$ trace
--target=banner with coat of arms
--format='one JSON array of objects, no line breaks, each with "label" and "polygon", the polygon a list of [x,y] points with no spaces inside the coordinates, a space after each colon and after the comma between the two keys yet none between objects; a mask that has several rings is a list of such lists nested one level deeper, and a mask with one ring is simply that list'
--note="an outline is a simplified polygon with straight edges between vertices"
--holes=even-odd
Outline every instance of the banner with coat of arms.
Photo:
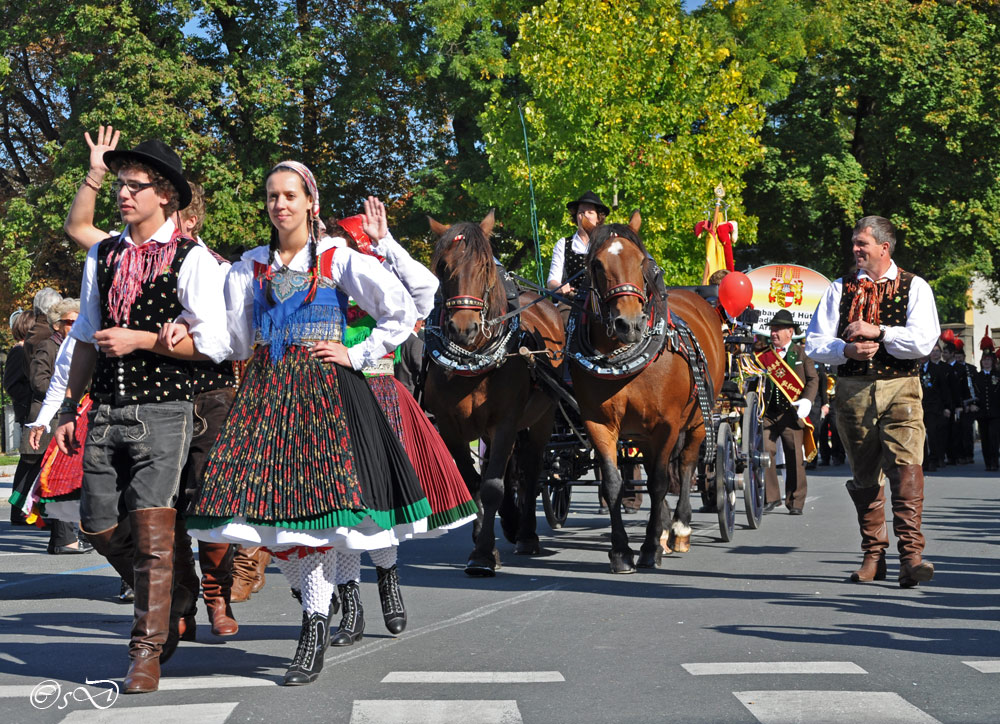
[{"label": "banner with coat of arms", "polygon": [[753,288],[752,306],[761,313],[755,328],[765,334],[770,320],[780,309],[788,309],[802,333],[808,325],[817,305],[831,283],[825,276],[809,268],[792,264],[775,264],[759,267],[746,272],[751,281]]}]

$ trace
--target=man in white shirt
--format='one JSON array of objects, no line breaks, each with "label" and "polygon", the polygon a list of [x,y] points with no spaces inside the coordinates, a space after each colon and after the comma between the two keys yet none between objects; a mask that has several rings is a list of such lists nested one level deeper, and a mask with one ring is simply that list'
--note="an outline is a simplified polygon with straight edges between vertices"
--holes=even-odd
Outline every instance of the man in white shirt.
[{"label": "man in white shirt", "polygon": [[856,507],[862,537],[863,565],[850,578],[858,583],[886,578],[885,551],[888,545],[884,507],[884,480],[888,478],[892,501],[893,523],[900,558],[899,585],[906,589],[933,578],[933,565],[921,559],[925,541],[921,529],[923,498],[922,463],[925,433],[922,415],[919,360],[929,354],[938,339],[940,328],[933,293],[925,280],[899,268],[891,258],[896,243],[894,226],[884,217],[863,217],[854,228],[852,245],[858,271],[833,282],[818,305],[806,334],[806,353],[816,361],[839,365],[836,401],[838,428],[854,477],[846,486]]},{"label": "man in white shirt", "polygon": [[[81,530],[126,580],[134,575],[135,607],[129,652],[130,666],[124,682],[125,693],[145,693],[158,689],[161,652],[166,641],[171,603],[175,512],[173,507],[192,435],[192,372],[189,360],[210,358],[219,363],[230,354],[222,272],[209,251],[178,231],[169,217],[190,202],[191,192],[176,154],[160,141],[145,141],[130,151],[106,151],[105,162],[119,176],[114,188],[126,230],[91,247],[85,262],[80,314],[71,332],[77,341],[55,439],[65,454],[79,453],[75,434],[76,404],[89,383],[93,407],[83,454],[83,479],[80,504]],[[161,327],[183,314],[191,322],[190,336],[169,349],[157,336]],[[120,525],[119,509],[127,511],[129,525]],[[126,542],[128,527],[135,545]]]}]

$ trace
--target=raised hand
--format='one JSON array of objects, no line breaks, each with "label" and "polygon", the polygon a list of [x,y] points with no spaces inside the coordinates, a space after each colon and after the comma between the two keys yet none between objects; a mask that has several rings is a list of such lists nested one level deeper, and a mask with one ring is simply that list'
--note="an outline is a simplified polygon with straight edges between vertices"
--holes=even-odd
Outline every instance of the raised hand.
[{"label": "raised hand", "polygon": [[388,234],[387,219],[384,205],[377,197],[369,196],[364,203],[364,221],[362,227],[364,231],[370,239],[373,245],[377,245],[380,239],[384,238]]},{"label": "raised hand", "polygon": [[109,125],[99,127],[96,144],[92,139],[89,132],[85,132],[84,137],[90,149],[90,173],[98,183],[109,170],[104,161],[103,156],[106,151],[114,150],[119,142],[120,132],[115,130]]}]

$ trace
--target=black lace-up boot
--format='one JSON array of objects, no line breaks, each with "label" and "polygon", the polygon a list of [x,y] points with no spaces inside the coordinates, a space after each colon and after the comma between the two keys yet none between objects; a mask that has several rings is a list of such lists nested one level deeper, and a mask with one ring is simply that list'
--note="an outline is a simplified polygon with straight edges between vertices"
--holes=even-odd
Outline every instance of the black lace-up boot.
[{"label": "black lace-up boot", "polygon": [[338,630],[333,635],[330,642],[330,646],[348,646],[362,639],[365,625],[360,595],[359,584],[354,581],[344,584],[337,585],[343,609],[343,613]]},{"label": "black lace-up boot", "polygon": [[378,579],[378,588],[385,625],[388,631],[397,636],[405,629],[407,622],[406,611],[402,600],[398,576],[397,566],[393,565],[389,568],[376,567]]},{"label": "black lace-up boot", "polygon": [[311,614],[303,612],[302,626],[296,652],[289,668],[284,676],[284,685],[289,686],[305,685],[314,682],[323,668],[323,659],[328,638],[329,621],[326,615],[315,613]]}]

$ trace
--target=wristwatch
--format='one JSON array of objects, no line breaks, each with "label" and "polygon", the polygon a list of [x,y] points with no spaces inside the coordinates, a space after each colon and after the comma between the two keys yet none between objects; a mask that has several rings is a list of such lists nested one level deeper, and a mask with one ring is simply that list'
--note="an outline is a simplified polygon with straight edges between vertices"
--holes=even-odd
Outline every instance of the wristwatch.
[{"label": "wristwatch", "polygon": [[886,332],[886,328],[887,329],[885,325],[879,325],[879,333],[875,340],[877,342],[883,342]]}]

